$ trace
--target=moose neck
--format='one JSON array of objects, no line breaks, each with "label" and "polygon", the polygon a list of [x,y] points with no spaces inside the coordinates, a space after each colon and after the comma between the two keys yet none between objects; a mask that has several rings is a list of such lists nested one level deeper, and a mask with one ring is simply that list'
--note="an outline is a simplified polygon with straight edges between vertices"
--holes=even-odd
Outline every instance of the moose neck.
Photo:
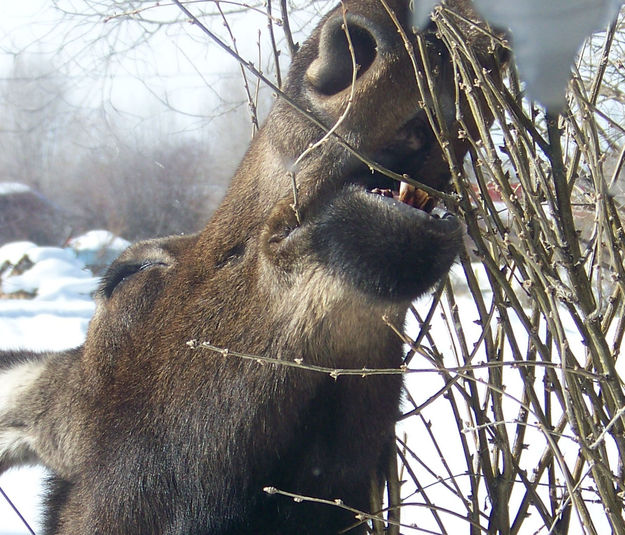
[{"label": "moose neck", "polygon": [[[247,246],[258,240],[263,226],[273,208],[283,199],[290,199],[290,203],[294,203],[293,182],[297,180],[300,205],[305,205],[308,198],[318,195],[316,184],[335,187],[337,180],[332,180],[332,174],[338,176],[344,169],[349,158],[347,153],[334,139],[315,150],[314,154],[295,165],[298,158],[309,146],[323,136],[323,130],[311,124],[302,125],[302,120],[293,121],[285,120],[284,115],[290,118],[299,113],[283,102],[277,102],[264,125],[254,138],[232,181],[222,202],[201,234],[198,244],[201,250],[224,254],[244,240]],[[288,138],[289,142],[285,143],[283,138]]]}]

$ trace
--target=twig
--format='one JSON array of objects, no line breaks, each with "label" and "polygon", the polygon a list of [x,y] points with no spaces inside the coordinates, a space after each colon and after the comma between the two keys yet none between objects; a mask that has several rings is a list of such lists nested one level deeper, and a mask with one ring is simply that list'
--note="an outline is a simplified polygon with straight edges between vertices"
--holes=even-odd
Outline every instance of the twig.
[{"label": "twig", "polygon": [[[249,86],[245,69],[243,65],[240,65],[240,69],[244,87],[248,102],[248,106],[250,114],[250,118],[253,126],[252,135],[253,135],[259,130],[259,125],[257,116],[256,103],[251,93]],[[236,53],[237,57],[239,55],[237,46],[236,39],[231,29],[228,21],[222,9],[219,0],[215,4],[222,18],[225,27],[232,43],[232,50]]]},{"label": "twig", "polygon": [[287,5],[287,0],[280,0],[282,23],[284,33],[289,51],[291,57],[294,57],[298,50],[298,46],[294,43],[290,27]]},{"label": "twig", "polygon": [[[279,60],[280,52],[277,47],[273,26],[272,7],[272,0],[267,0],[267,22],[274,59],[274,63],[276,68],[276,76],[277,86],[281,88],[282,86],[281,71],[280,64]],[[260,79],[257,80],[260,82]]]}]

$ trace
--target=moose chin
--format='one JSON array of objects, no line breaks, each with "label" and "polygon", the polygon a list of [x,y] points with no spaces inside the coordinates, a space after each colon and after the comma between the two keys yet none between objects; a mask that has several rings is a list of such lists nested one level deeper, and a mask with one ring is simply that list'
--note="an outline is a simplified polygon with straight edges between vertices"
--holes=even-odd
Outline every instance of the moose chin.
[{"label": "moose chin", "polygon": [[[369,170],[345,145],[433,188],[446,188],[450,171],[422,109],[408,40],[414,40],[407,1],[349,0],[326,15],[293,59],[284,91],[290,102],[280,97],[244,158],[220,207],[200,234],[151,240],[133,245],[110,266],[97,293],[97,307],[84,346],[60,353],[0,352],[0,472],[17,465],[39,462],[51,471],[44,523],[46,535],[109,534],[218,535],[365,534],[368,526],[344,508],[265,492],[267,486],[301,496],[340,501],[354,509],[371,513],[371,491],[385,480],[385,456],[392,452],[402,386],[400,374],[331,377],[310,368],[401,368],[402,341],[389,325],[401,326],[410,303],[446,276],[462,243],[462,227],[454,215],[431,212],[436,199],[413,187]],[[442,102],[452,102],[448,130],[457,133],[455,91],[450,55],[433,30],[425,31],[427,59],[436,75]],[[476,31],[472,43],[487,69],[492,67],[493,55]],[[331,127],[343,116],[333,136],[301,158],[303,152],[326,134],[319,124]],[[469,147],[455,139],[450,147],[461,160]],[[468,105],[461,95],[459,107],[471,129]],[[472,18],[467,2],[459,0],[454,5]],[[190,341],[206,342],[224,351],[212,351]],[[314,125],[292,103],[319,119]]]}]

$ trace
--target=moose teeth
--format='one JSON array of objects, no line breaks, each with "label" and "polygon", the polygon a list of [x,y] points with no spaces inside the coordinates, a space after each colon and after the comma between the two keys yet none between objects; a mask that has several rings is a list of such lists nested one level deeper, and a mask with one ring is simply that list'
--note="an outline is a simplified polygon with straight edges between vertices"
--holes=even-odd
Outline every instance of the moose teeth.
[{"label": "moose teeth", "polygon": [[405,182],[401,182],[398,194],[390,189],[376,188],[372,189],[371,193],[381,195],[385,197],[394,198],[408,205],[427,212],[431,211],[435,204],[435,199],[422,190]]},{"label": "moose teeth", "polygon": [[415,195],[417,188],[405,182],[401,182],[399,190],[399,200],[407,204],[412,204],[410,201]]},{"label": "moose teeth", "polygon": [[399,192],[399,200],[409,205],[427,212],[431,211],[435,204],[435,199],[422,190],[405,182],[401,182]]}]

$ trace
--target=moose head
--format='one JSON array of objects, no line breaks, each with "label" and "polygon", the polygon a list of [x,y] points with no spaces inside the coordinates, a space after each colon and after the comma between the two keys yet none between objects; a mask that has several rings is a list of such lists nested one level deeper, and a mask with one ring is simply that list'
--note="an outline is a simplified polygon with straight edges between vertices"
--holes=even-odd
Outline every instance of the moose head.
[{"label": "moose head", "polygon": [[[335,368],[400,368],[403,342],[389,325],[401,326],[410,303],[446,275],[463,240],[460,222],[452,215],[430,215],[432,199],[421,191],[369,169],[359,154],[434,188],[445,188],[450,172],[421,106],[414,70],[424,58],[415,53],[407,0],[349,0],[326,15],[294,58],[284,90],[244,158],[220,207],[200,234],[151,240],[133,245],[110,266],[97,293],[97,306],[84,345],[72,351],[40,354],[18,351],[0,353],[0,472],[18,464],[41,463],[51,470],[45,521],[45,534],[296,534],[365,533],[368,527],[343,508],[289,498],[263,490],[269,487],[326,500],[338,499],[356,510],[370,511],[371,487],[383,479],[382,452],[392,447],[402,385],[400,374],[332,377],[320,371]],[[427,60],[437,73],[451,132],[455,127],[454,80],[448,52],[432,32],[426,34]],[[461,159],[468,147],[454,140],[452,148]]]}]

